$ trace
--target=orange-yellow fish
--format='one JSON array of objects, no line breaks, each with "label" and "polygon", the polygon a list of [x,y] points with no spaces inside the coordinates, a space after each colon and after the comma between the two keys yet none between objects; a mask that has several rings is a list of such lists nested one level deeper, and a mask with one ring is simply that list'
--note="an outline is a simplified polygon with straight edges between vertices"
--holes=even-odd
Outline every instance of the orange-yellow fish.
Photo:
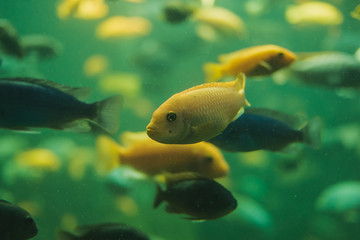
[{"label": "orange-yellow fish", "polygon": [[210,178],[222,177],[228,175],[229,167],[219,149],[210,143],[202,142],[194,144],[178,145],[174,145],[162,144],[152,140],[147,137],[133,141],[129,146],[125,148],[119,145],[107,136],[101,136],[97,138],[96,146],[98,155],[98,165],[97,169],[101,172],[109,171],[121,165],[126,165],[146,174],[151,176],[167,172],[171,173],[188,172],[196,172]]},{"label": "orange-yellow fish", "polygon": [[249,104],[245,97],[245,74],[239,74],[236,80],[228,82],[221,82],[207,83],[196,86],[176,94],[171,97],[166,101],[154,112],[151,120],[147,128],[147,133],[149,137],[158,142],[172,144],[185,144],[194,143],[206,140],[219,134],[226,128],[228,124],[241,114],[244,106]]},{"label": "orange-yellow fish", "polygon": [[292,63],[296,58],[295,54],[289,50],[276,45],[260,45],[239,50],[231,53],[220,55],[218,58],[221,63],[206,63],[203,68],[205,73],[207,82],[213,82],[225,76],[235,76],[241,72],[242,72],[247,76],[255,76],[268,75]]}]

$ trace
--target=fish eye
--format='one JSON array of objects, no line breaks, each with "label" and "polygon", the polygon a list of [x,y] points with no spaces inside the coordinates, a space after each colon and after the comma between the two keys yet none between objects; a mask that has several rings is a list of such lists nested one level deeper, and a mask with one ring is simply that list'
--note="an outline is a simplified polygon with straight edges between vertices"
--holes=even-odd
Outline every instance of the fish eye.
[{"label": "fish eye", "polygon": [[280,54],[279,52],[277,56],[281,58],[284,57],[284,53],[280,52]]},{"label": "fish eye", "polygon": [[175,112],[171,111],[169,112],[168,112],[166,117],[169,122],[172,122],[176,120],[176,116],[177,117]]},{"label": "fish eye", "polygon": [[204,158],[204,162],[208,164],[211,164],[213,162],[213,158],[209,156],[208,156]]}]

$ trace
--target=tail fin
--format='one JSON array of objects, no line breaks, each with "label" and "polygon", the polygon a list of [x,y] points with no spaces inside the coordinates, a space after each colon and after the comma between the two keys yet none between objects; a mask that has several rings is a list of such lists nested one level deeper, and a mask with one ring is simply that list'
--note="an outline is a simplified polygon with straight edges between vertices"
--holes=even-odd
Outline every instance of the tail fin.
[{"label": "tail fin", "polygon": [[215,63],[206,63],[205,65],[204,63],[203,69],[205,74],[206,80],[204,81],[209,82],[214,82],[218,80],[223,77],[222,69],[222,65]]},{"label": "tail fin", "polygon": [[316,117],[313,119],[302,129],[301,130],[304,136],[304,142],[309,145],[315,148],[320,148],[321,146],[321,125],[322,127],[321,119],[318,117]]},{"label": "tail fin", "polygon": [[153,208],[157,208],[162,202],[163,200],[164,202],[164,194],[165,192],[163,191],[158,183],[156,183],[156,196],[154,201]]},{"label": "tail fin", "polygon": [[115,133],[118,129],[119,125],[119,116],[121,108],[121,106],[123,102],[123,97],[119,95],[118,96],[114,96],[106,99],[99,102],[94,103],[96,106],[96,117],[92,120],[101,126],[106,130],[111,133]]},{"label": "tail fin", "polygon": [[71,233],[68,232],[63,230],[57,230],[57,238],[55,239],[62,240],[75,240],[79,239],[79,238]]},{"label": "tail fin", "polygon": [[103,175],[109,172],[115,168],[120,166],[122,147],[119,146],[115,141],[110,138],[106,136],[102,135],[97,138],[96,143],[97,160],[95,164],[95,167],[96,171],[99,175]]}]

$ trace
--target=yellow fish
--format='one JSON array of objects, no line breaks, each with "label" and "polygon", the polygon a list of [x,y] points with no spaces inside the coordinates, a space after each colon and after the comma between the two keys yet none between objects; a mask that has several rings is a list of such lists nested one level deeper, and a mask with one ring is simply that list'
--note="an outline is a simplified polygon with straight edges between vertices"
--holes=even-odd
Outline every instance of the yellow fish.
[{"label": "yellow fish", "polygon": [[108,18],[98,25],[96,32],[97,37],[101,39],[114,39],[132,37],[144,36],[150,33],[152,29],[152,25],[150,21],[144,18],[140,17],[113,16],[113,17]]},{"label": "yellow fish", "polygon": [[288,6],[285,13],[285,17],[287,21],[291,24],[301,24],[305,25],[307,24],[328,25],[337,25],[342,24],[343,20],[343,15],[340,10],[339,10],[334,6],[326,2],[316,1],[306,1],[294,6]]},{"label": "yellow fish", "polygon": [[150,176],[167,172],[170,173],[191,172],[195,172],[210,178],[225,177],[228,173],[229,167],[219,149],[210,143],[202,142],[194,144],[178,145],[174,145],[162,144],[152,140],[147,137],[133,140],[131,144],[126,147],[121,146],[108,137],[102,136],[97,138],[96,146],[98,157],[98,162],[97,169],[99,173],[107,172],[121,165],[126,165]]},{"label": "yellow fish", "polygon": [[228,82],[221,82],[207,83],[196,86],[176,94],[171,97],[166,101],[154,112],[151,120],[147,128],[147,135],[154,140],[162,143],[173,144],[188,144],[203,141],[211,138],[219,134],[226,128],[228,124],[241,114],[245,105],[249,105],[245,97],[245,74],[239,74],[236,80]]},{"label": "yellow fish", "polygon": [[225,76],[235,76],[241,72],[242,72],[247,76],[255,76],[268,75],[292,63],[296,57],[294,53],[282,47],[275,45],[261,45],[243,49],[227,54],[223,54],[218,57],[220,63],[206,63],[203,68],[205,73],[207,82],[213,82]]}]

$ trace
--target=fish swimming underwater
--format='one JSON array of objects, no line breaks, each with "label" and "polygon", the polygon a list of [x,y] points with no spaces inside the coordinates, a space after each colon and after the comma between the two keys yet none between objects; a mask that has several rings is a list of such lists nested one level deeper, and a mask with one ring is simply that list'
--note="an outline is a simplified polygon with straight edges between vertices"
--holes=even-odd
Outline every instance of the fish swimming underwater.
[{"label": "fish swimming underwater", "polygon": [[23,58],[24,54],[22,46],[20,42],[20,38],[18,35],[17,31],[13,26],[10,21],[9,21],[5,19],[0,19],[0,48],[3,53],[19,58]]},{"label": "fish swimming underwater", "polygon": [[195,220],[209,220],[222,217],[232,212],[237,206],[237,201],[229,191],[220,184],[215,181],[193,173],[181,173],[179,174],[169,175],[166,179],[166,190],[162,190],[158,184],[157,187],[157,194],[154,203],[154,208],[157,208],[163,201],[167,201],[166,211],[170,213],[181,214],[185,214],[189,215],[188,219]]},{"label": "fish swimming underwater", "polygon": [[93,123],[100,126],[108,132],[113,133],[117,131],[119,114],[122,102],[122,96],[117,96],[111,97],[102,101],[89,104],[83,102],[75,98],[87,94],[88,89],[84,88],[75,88],[69,87],[53,82],[44,80],[27,78],[5,78],[0,80],[0,128],[9,128],[7,129],[26,131],[35,128],[70,129],[80,132],[86,132],[91,130],[89,123]]},{"label": "fish swimming underwater", "polygon": [[111,170],[121,165],[127,165],[141,172],[151,176],[167,172],[171,173],[188,172],[196,172],[210,178],[225,177],[229,171],[229,167],[219,149],[210,143],[202,142],[194,144],[178,145],[173,144],[171,145],[159,143],[147,137],[141,140],[137,140],[132,143],[126,148],[119,145],[110,138],[105,136],[99,136],[96,143],[98,158],[98,171],[103,172]]},{"label": "fish swimming underwater", "polygon": [[126,224],[118,223],[104,223],[102,224],[98,224],[82,226],[77,227],[76,232],[80,233],[77,235],[61,230],[58,233],[58,239],[61,240],[147,240],[151,239],[142,232],[133,227]]},{"label": "fish swimming underwater", "polygon": [[29,213],[23,209],[4,200],[0,200],[0,234],[1,240],[24,240],[29,239],[37,235],[38,231],[38,228],[35,222]]},{"label": "fish swimming underwater", "polygon": [[247,77],[269,75],[280,69],[290,65],[296,58],[295,54],[289,50],[276,45],[260,45],[239,50],[231,53],[220,55],[218,58],[221,63],[206,63],[203,67],[206,77],[206,82],[214,82],[225,76],[235,76],[241,72],[243,72]]},{"label": "fish swimming underwater", "polygon": [[269,109],[257,108],[248,108],[243,115],[233,122],[219,135],[207,141],[215,145],[224,150],[232,152],[244,152],[260,150],[280,151],[290,144],[297,142],[302,142],[317,147],[321,145],[320,132],[321,128],[320,127],[319,119],[316,118],[308,123],[305,127],[299,130],[293,128],[292,125],[297,121],[294,118],[283,113]]},{"label": "fish swimming underwater", "polygon": [[151,120],[146,129],[149,137],[161,143],[174,144],[188,144],[203,141],[218,135],[221,131],[225,129],[228,124],[241,114],[244,106],[249,105],[245,97],[245,74],[239,74],[236,80],[229,82],[222,82],[208,83],[196,86],[176,94],[175,94],[166,101],[154,112]]},{"label": "fish swimming underwater", "polygon": [[295,63],[289,68],[290,74],[294,76],[302,82],[312,85],[323,86],[333,88],[339,88],[343,87],[350,88],[360,88],[360,61],[353,56],[353,55],[341,52],[320,52],[308,56],[301,59]]}]

